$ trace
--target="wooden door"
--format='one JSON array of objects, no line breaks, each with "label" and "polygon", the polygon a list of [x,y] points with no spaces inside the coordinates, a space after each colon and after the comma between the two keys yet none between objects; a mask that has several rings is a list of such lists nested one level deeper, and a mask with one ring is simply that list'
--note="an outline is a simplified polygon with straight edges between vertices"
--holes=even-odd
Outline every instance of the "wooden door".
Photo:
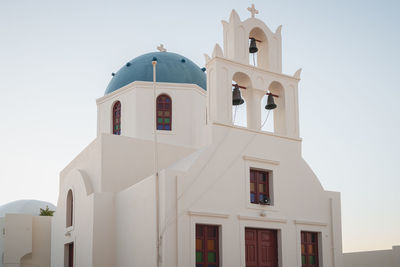
[{"label": "wooden door", "polygon": [[68,247],[68,267],[73,267],[74,261],[74,243],[70,243]]},{"label": "wooden door", "polygon": [[246,267],[278,267],[278,260],[277,237],[277,230],[261,229],[257,229],[247,228],[245,231],[245,237],[246,259]]},{"label": "wooden door", "polygon": [[246,267],[257,267],[258,265],[257,240],[257,230],[255,229],[246,229],[245,232],[245,239]]}]

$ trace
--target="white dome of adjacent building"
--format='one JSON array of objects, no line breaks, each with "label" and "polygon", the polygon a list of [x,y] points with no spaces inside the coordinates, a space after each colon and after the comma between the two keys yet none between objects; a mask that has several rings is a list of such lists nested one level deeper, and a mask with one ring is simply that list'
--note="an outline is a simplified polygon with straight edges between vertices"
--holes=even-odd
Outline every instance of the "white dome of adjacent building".
[{"label": "white dome of adjacent building", "polygon": [[17,200],[0,206],[0,217],[4,217],[6,213],[7,214],[30,214],[36,216],[40,214],[40,208],[45,209],[47,205],[48,206],[50,210],[56,210],[56,206],[48,202],[37,200]]}]

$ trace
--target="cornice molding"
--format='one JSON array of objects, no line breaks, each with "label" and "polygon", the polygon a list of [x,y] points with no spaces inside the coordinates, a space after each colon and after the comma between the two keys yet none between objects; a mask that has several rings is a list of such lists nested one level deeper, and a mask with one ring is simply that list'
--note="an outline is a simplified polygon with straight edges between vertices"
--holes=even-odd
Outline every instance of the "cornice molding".
[{"label": "cornice molding", "polygon": [[294,222],[295,224],[304,225],[318,226],[322,226],[324,227],[328,226],[328,223],[322,222],[311,221],[301,220],[294,220]]},{"label": "cornice molding", "polygon": [[220,213],[205,211],[199,211],[189,210],[188,213],[191,216],[211,217],[218,218],[225,218],[225,219],[230,217],[230,214],[228,213]]},{"label": "cornice molding", "polygon": [[249,161],[253,161],[263,163],[274,165],[279,165],[280,163],[280,161],[271,160],[259,158],[245,155],[244,154],[243,159]]},{"label": "cornice molding", "polygon": [[287,219],[282,218],[278,218],[262,217],[251,216],[245,215],[240,215],[239,213],[238,218],[239,220],[243,220],[260,221],[267,222],[282,223],[286,224],[287,223]]}]

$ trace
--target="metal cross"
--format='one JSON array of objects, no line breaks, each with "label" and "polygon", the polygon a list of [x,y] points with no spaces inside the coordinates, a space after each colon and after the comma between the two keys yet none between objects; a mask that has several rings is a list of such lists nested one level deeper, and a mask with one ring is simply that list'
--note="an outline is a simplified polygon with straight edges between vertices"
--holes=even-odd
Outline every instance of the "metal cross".
[{"label": "metal cross", "polygon": [[161,52],[166,52],[167,51],[166,48],[165,49],[163,44],[159,44],[161,45],[157,46],[157,49]]},{"label": "metal cross", "polygon": [[247,9],[250,13],[251,11],[251,17],[254,18],[256,13],[257,15],[259,12],[256,8],[255,10],[255,6],[253,3],[250,8],[249,6]]}]

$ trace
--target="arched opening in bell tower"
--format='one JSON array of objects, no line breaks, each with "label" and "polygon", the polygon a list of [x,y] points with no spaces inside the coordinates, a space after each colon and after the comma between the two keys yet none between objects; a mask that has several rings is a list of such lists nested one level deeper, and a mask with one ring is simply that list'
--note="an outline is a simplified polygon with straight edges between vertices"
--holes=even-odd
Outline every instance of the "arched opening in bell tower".
[{"label": "arched opening in bell tower", "polygon": [[[244,73],[240,72],[236,72],[232,78],[232,98],[238,97],[243,101],[236,105],[232,102],[232,124],[243,127],[247,127],[247,120],[248,108],[246,104],[247,96],[247,88],[251,88],[251,81],[248,75]],[[237,90],[241,93],[239,95],[237,91],[235,93],[235,86],[238,86]],[[234,98],[233,101],[234,103]]]},{"label": "arched opening in bell tower", "polygon": [[264,95],[261,100],[261,106],[260,104],[261,112],[261,127],[260,127],[262,131],[273,132],[274,132],[274,110],[266,110],[266,108],[268,97],[267,95]]},{"label": "arched opening in bell tower", "polygon": [[[249,64],[263,69],[268,70],[269,68],[269,53],[268,40],[264,31],[257,27],[255,27],[250,31],[249,36],[249,47],[255,45],[257,48],[257,52],[253,53],[252,54],[249,50]],[[253,40],[253,45],[252,43]]]},{"label": "arched opening in bell tower", "polygon": [[279,134],[286,134],[286,125],[285,102],[285,92],[284,88],[281,83],[277,82],[278,81],[273,81],[269,86],[267,92],[273,95],[273,101],[276,105],[276,109],[266,109],[266,105],[272,103],[268,103],[268,95],[263,96],[261,103],[261,130],[264,131],[273,132]]}]

